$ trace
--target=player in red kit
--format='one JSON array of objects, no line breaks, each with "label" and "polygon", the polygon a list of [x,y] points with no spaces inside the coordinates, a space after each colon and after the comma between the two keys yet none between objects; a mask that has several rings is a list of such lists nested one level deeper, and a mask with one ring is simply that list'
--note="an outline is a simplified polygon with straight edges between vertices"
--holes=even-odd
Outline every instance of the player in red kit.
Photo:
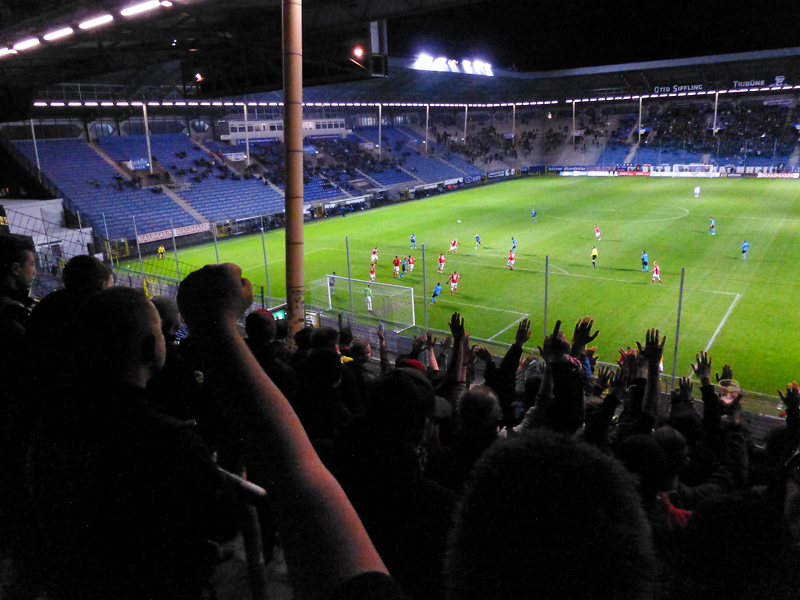
[{"label": "player in red kit", "polygon": [[660,277],[660,268],[657,262],[654,262],[653,275],[650,283],[654,283],[657,278],[659,282],[659,283],[663,285],[663,283]]},{"label": "player in red kit", "polygon": [[394,260],[393,261],[394,270],[393,277],[399,277],[400,271],[401,261],[397,255],[396,255]]},{"label": "player in red kit", "polygon": [[454,251],[452,252],[457,253],[457,246],[461,244],[459,243],[457,239],[454,239],[451,244],[449,250],[446,252]]},{"label": "player in red kit", "polygon": [[599,228],[596,224],[594,228],[595,230],[595,235],[597,240],[600,240],[601,238],[601,233]]},{"label": "player in red kit", "polygon": [[415,262],[415,258],[413,256],[409,255],[407,260],[408,266],[408,271],[409,273],[413,272]]},{"label": "player in red kit", "polygon": [[509,254],[509,258],[508,259],[507,264],[510,270],[514,270],[515,256],[513,249]]},{"label": "player in red kit", "polygon": [[370,282],[375,282],[375,267],[374,263],[372,263],[370,269]]},{"label": "player in red kit", "polygon": [[451,290],[451,297],[455,293],[457,293],[458,282],[460,278],[460,276],[455,270],[451,276],[450,276],[448,280],[450,284]]},{"label": "player in red kit", "polygon": [[440,254],[438,260],[438,271],[439,273],[443,273],[445,262],[445,256],[442,254]]}]

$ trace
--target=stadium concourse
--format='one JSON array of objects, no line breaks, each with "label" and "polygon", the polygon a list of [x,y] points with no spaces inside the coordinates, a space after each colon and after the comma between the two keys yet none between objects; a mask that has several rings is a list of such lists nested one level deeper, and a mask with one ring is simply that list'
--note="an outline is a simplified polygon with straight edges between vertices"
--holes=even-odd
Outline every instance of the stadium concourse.
[{"label": "stadium concourse", "polygon": [[[793,383],[780,393],[787,415],[765,432],[742,412],[734,370],[700,351],[689,378],[667,391],[659,374],[665,336],[644,323],[614,368],[597,366],[592,346],[602,322],[559,323],[543,338],[538,356],[524,356],[523,346],[533,343],[528,319],[515,323],[515,340],[500,357],[468,339],[469,323],[454,312],[445,342],[425,333],[415,339],[342,321],[305,327],[290,340],[288,322],[255,305],[252,286],[235,264],[214,265],[189,273],[113,277],[120,259],[213,241],[283,227],[286,185],[281,94],[208,98],[199,87],[179,89],[139,81],[128,72],[101,84],[42,86],[26,118],[0,124],[6,196],[24,196],[19,189],[63,203],[46,211],[4,201],[0,238],[0,378],[3,382],[0,529],[3,598],[170,599],[298,597],[450,600],[495,598],[794,599],[800,586],[800,389]],[[393,61],[394,76],[306,89],[303,192],[308,220],[528,176],[799,178],[797,64],[800,48],[754,54],[494,77],[421,71]],[[0,56],[12,61],[26,48],[19,44]]]}]

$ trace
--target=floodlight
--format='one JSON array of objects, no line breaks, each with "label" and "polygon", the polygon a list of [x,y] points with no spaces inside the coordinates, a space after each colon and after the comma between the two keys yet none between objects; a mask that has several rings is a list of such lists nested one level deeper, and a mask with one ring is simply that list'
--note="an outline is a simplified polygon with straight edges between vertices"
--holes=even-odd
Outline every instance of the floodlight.
[{"label": "floodlight", "polygon": [[160,0],[148,0],[148,1],[137,4],[124,9],[119,13],[123,16],[131,16],[155,9],[160,7]]},{"label": "floodlight", "polygon": [[364,51],[362,47],[360,46],[356,46],[353,50],[353,55],[357,58],[361,59],[364,55]]},{"label": "floodlight", "polygon": [[196,73],[195,76],[196,81],[199,82],[200,82],[204,80],[204,78],[200,73]]},{"label": "floodlight", "polygon": [[83,106],[81,102],[74,101],[68,103],[68,106],[73,107]]},{"label": "floodlight", "polygon": [[34,102],[33,106],[36,107],[46,107],[47,105],[47,103],[46,102],[38,101],[36,102]]},{"label": "floodlight", "polygon": [[106,101],[101,103],[101,106],[106,107],[110,107],[115,105],[113,104],[115,103]]},{"label": "floodlight", "polygon": [[25,50],[36,46],[40,44],[40,40],[37,38],[32,38],[25,40],[14,45],[12,49],[19,51]]},{"label": "floodlight", "polygon": [[65,106],[65,102],[55,101],[53,102],[51,102],[50,105],[52,107],[61,107]]},{"label": "floodlight", "polygon": [[64,37],[72,34],[74,31],[71,27],[67,27],[52,32],[47,34],[43,36],[43,40],[50,41]]},{"label": "floodlight", "polygon": [[16,52],[11,49],[7,48],[0,48],[0,57],[2,57],[11,54]]},{"label": "floodlight", "polygon": [[113,16],[109,14],[98,17],[89,20],[79,24],[79,28],[83,30],[89,29],[109,23],[113,21]]},{"label": "floodlight", "polygon": [[160,5],[166,8],[172,7],[173,3],[172,1],[168,0],[161,0]]},{"label": "floodlight", "polygon": [[148,106],[160,106],[160,103],[158,102],[147,102]]},{"label": "floodlight", "polygon": [[94,107],[98,106],[98,103],[94,101],[88,101],[84,103],[85,106],[90,107]]}]

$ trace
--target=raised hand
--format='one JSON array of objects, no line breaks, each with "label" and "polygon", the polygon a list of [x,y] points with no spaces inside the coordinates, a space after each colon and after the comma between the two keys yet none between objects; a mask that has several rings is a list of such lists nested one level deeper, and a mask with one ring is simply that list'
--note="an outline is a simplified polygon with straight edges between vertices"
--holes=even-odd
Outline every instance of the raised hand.
[{"label": "raised hand", "polygon": [[792,409],[797,409],[800,405],[800,387],[796,381],[786,385],[786,392],[785,396],[779,389],[778,393],[787,410]]},{"label": "raised hand", "polygon": [[457,312],[454,312],[449,323],[450,330],[453,337],[454,343],[461,343],[465,335],[466,335],[464,318]]},{"label": "raised hand", "polygon": [[629,374],[625,369],[621,368],[616,371],[610,379],[608,385],[608,391],[609,395],[613,395],[621,399],[623,399],[627,393],[627,387]]},{"label": "raised hand", "polygon": [[250,307],[253,301],[253,293],[251,281],[242,277],[242,272],[238,265],[227,263],[219,265],[208,265],[197,271],[191,272],[181,284],[177,299],[180,311],[190,330],[194,333],[236,323],[246,309]]},{"label": "raised hand", "polygon": [[602,392],[609,388],[609,383],[615,372],[609,367],[600,367],[597,372],[595,380],[595,384]]},{"label": "raised hand", "polygon": [[707,352],[703,351],[696,355],[696,359],[697,363],[691,365],[692,369],[701,382],[701,385],[706,385],[710,384],[711,368],[712,361],[708,356]]},{"label": "raised hand", "polygon": [[542,346],[538,347],[539,352],[546,362],[564,354],[568,348],[568,342],[562,337],[563,335],[560,331],[561,321],[558,320],[554,328],[552,335],[546,336]]},{"label": "raised hand", "polygon": [[377,329],[377,334],[380,346],[385,348],[385,336],[380,326]]},{"label": "raised hand", "polygon": [[693,382],[687,377],[679,379],[679,387],[671,392],[671,401],[673,404],[682,403],[691,403],[693,400],[692,389],[693,391]]},{"label": "raised hand", "polygon": [[715,373],[716,383],[718,383],[722,380],[729,380],[733,379],[732,367],[726,364],[723,367],[721,376],[719,373]]},{"label": "raised hand", "polygon": [[620,356],[617,362],[621,370],[625,372],[629,379],[633,379],[637,375],[638,371],[637,353],[629,347],[624,350],[621,347],[619,350]]},{"label": "raised hand", "polygon": [[426,336],[426,345],[429,350],[433,348],[436,342],[436,339],[432,337],[432,333],[431,331],[427,331]]},{"label": "raised hand", "polygon": [[412,343],[411,354],[418,355],[426,346],[426,338],[423,336],[419,336],[421,337],[414,338]]},{"label": "raised hand", "polygon": [[520,368],[521,370],[526,371],[534,364],[537,359],[534,355],[529,355],[521,361]]},{"label": "raised hand", "polygon": [[442,352],[446,352],[450,347],[452,343],[452,339],[450,335],[447,335],[444,341],[442,342],[441,349]]},{"label": "raised hand", "polygon": [[531,324],[529,319],[523,319],[519,324],[516,334],[515,341],[516,345],[522,346],[530,339],[531,335]]},{"label": "raised hand", "polygon": [[644,349],[637,340],[637,345],[640,359],[646,361],[649,367],[658,366],[662,358],[664,345],[666,340],[666,336],[659,342],[659,330],[655,329],[648,329],[646,335],[646,340]]},{"label": "raised hand", "polygon": [[475,346],[474,351],[478,358],[485,362],[492,362],[493,358],[489,350],[484,346]]},{"label": "raised hand", "polygon": [[592,318],[587,316],[577,322],[574,329],[573,338],[570,355],[577,358],[583,351],[586,345],[595,339],[598,335],[600,331],[596,331],[593,335],[591,332],[594,322]]},{"label": "raised hand", "polygon": [[589,359],[592,369],[594,370],[598,359],[597,352],[597,347],[593,347],[589,348],[586,348],[584,352],[585,356]]}]

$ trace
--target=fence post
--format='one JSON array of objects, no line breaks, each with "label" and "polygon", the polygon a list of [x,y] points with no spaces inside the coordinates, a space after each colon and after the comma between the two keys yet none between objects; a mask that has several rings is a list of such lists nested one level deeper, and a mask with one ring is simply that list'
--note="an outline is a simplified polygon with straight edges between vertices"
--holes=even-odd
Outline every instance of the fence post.
[{"label": "fence post", "polygon": [[428,312],[427,289],[427,277],[425,255],[425,243],[422,243],[422,258],[423,280],[423,302],[425,309],[425,331],[427,332],[429,328],[428,325]]},{"label": "fence post", "polygon": [[676,329],[674,351],[672,374],[671,389],[674,389],[676,376],[679,340],[682,305],[682,300],[684,288],[685,268],[682,268],[681,277],[679,298]]},{"label": "fence post", "polygon": [[212,229],[214,241],[216,257],[216,262],[218,266],[220,264],[218,244],[217,240],[216,229],[216,222],[212,222],[211,225],[212,225]]},{"label": "fence post", "polygon": [[170,219],[170,224],[172,235],[173,247],[175,258],[176,265],[178,284],[181,280],[181,276],[178,257],[175,232],[172,219]]},{"label": "fence post", "polygon": [[549,273],[549,255],[546,255],[545,274],[544,306],[544,336],[546,337],[548,334],[547,318],[548,312],[548,295]]},{"label": "fence post", "polygon": [[[263,215],[261,217],[261,227],[262,247],[264,259],[265,273],[266,277],[267,291],[267,308],[270,308],[271,298],[271,293],[268,269],[268,265],[265,242],[264,224]],[[262,288],[262,305],[263,303],[263,286]],[[219,265],[219,259],[218,262]]]},{"label": "fence post", "polygon": [[132,217],[137,246],[137,251],[140,264],[140,269],[143,274],[144,272],[143,263],[140,246],[138,238],[138,231],[136,223],[135,214]]},{"label": "fence post", "polygon": [[354,307],[352,289],[351,264],[350,259],[349,240],[349,236],[346,236],[346,249],[347,259],[348,279],[350,302],[350,309],[351,315],[354,315]]}]

